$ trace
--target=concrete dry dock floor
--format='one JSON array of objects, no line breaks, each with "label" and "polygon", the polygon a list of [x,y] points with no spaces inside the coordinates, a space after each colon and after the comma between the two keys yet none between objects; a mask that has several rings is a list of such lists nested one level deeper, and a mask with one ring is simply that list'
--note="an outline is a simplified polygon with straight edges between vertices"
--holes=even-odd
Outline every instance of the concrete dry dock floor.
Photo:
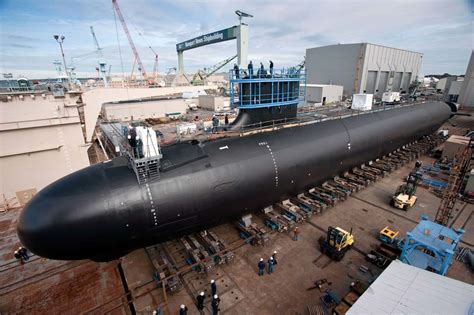
[{"label": "concrete dry dock floor", "polygon": [[[415,206],[406,212],[389,206],[390,197],[414,166],[412,162],[366,188],[318,216],[313,216],[309,222],[300,224],[301,233],[299,241],[293,241],[289,233],[271,233],[268,241],[263,247],[246,245],[237,249],[234,261],[228,265],[221,265],[215,268],[207,275],[194,272],[185,273],[181,278],[186,286],[176,295],[167,295],[169,305],[164,309],[172,314],[177,312],[181,303],[188,306],[190,314],[199,314],[194,304],[194,299],[201,291],[205,291],[207,300],[205,314],[210,314],[210,279],[216,280],[221,301],[221,312],[228,314],[305,314],[307,306],[318,304],[321,293],[317,290],[306,290],[314,285],[314,281],[325,277],[332,283],[331,288],[340,298],[347,293],[350,283],[357,279],[372,281],[383,271],[364,260],[364,254],[380,243],[376,239],[380,230],[387,225],[400,231],[401,236],[414,227],[423,213],[434,219],[440,199],[425,189],[420,187],[417,194],[420,199]],[[317,243],[318,238],[324,235],[329,225],[338,226],[348,230],[352,227],[356,245],[341,262],[335,262],[320,253]],[[473,247],[473,205],[457,201],[452,225],[456,228],[464,226],[466,230],[461,246]],[[130,256],[136,257],[143,256],[144,250],[139,250],[126,257],[123,264],[126,273],[135,279],[142,277],[143,281],[149,278],[151,268],[143,268],[143,261],[125,265]],[[454,260],[446,276],[474,284],[473,275],[466,265]],[[278,262],[273,275],[257,276],[257,263],[260,258],[268,259],[274,250],[278,250]],[[238,234],[232,224],[225,224],[212,229],[220,237],[230,245],[238,241]],[[173,255],[180,267],[184,266],[183,255],[174,241],[164,245]],[[153,304],[145,306],[145,302],[138,299],[136,311],[151,311]],[[253,215],[253,221],[263,225],[261,215]],[[369,272],[364,273],[358,269],[362,265],[369,267]],[[423,156],[423,163],[432,163],[432,159]],[[155,303],[162,301],[162,296],[156,295]]]},{"label": "concrete dry dock floor", "polygon": [[[243,245],[234,226],[228,223],[211,229],[230,245],[238,245],[232,264],[215,267],[208,275],[192,272],[181,273],[184,288],[175,295],[166,294],[167,303],[164,308],[165,314],[178,314],[179,304],[186,304],[189,309],[188,314],[198,314],[193,300],[200,291],[205,291],[207,296],[205,314],[210,314],[210,279],[216,279],[221,300],[221,311],[225,314],[307,314],[306,306],[318,304],[321,293],[317,290],[308,290],[317,279],[326,278],[332,283],[330,287],[340,298],[346,294],[350,283],[356,279],[368,281],[375,279],[382,270],[365,261],[363,254],[378,244],[376,237],[381,228],[387,225],[399,230],[402,236],[416,225],[422,213],[434,218],[440,199],[420,186],[417,193],[419,200],[413,208],[406,212],[390,207],[388,203],[390,197],[415,165],[410,163],[375,183],[320,215],[312,217],[310,221],[299,225],[301,230],[300,239],[295,242],[288,233],[270,233],[268,241],[264,247]],[[137,314],[150,314],[156,306],[165,302],[165,296],[161,288],[157,288],[152,278],[153,265],[144,249],[137,250],[118,261],[99,263],[88,261],[69,262],[48,260],[34,256],[23,266],[13,258],[13,251],[20,245],[16,233],[16,224],[20,208],[0,213],[0,314],[32,313],[37,314],[131,314],[118,266],[120,262],[133,303],[133,307]],[[324,235],[329,224],[349,230],[352,226],[355,239],[355,248],[347,253],[342,262],[335,262],[320,253],[317,243],[318,238]],[[452,227],[462,227],[466,230],[461,245],[474,249],[474,206],[457,201]],[[474,284],[473,274],[466,265],[454,260],[446,276],[469,283]],[[267,260],[274,250],[278,250],[278,263],[273,274],[259,277],[257,273],[257,262],[261,257]],[[456,128],[446,123],[446,127],[457,134],[462,134],[465,129],[474,129],[474,119],[466,117],[455,117]],[[164,246],[182,270],[186,268],[178,242],[169,242]],[[252,220],[263,226],[262,214],[255,214]],[[361,265],[369,267],[370,271],[365,273],[358,270]],[[422,157],[425,164],[433,161],[426,157]]]}]

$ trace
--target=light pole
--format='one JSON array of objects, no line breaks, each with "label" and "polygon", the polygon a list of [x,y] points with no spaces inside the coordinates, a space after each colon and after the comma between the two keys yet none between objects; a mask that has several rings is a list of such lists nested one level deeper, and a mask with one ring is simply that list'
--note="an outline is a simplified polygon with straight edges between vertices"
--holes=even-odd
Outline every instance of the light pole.
[{"label": "light pole", "polygon": [[62,55],[64,66],[65,71],[68,79],[68,87],[70,90],[70,84],[71,84],[70,80],[70,76],[68,71],[67,68],[64,51],[63,52],[63,47],[62,45],[65,38],[65,36],[53,35],[54,39],[59,43]]}]

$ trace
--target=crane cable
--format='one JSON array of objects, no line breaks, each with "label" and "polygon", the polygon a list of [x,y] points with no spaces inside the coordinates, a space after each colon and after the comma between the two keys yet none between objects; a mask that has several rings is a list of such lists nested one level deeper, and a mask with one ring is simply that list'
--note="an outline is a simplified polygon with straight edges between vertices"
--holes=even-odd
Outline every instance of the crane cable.
[{"label": "crane cable", "polygon": [[123,77],[125,77],[124,70],[123,58],[122,57],[121,49],[119,37],[118,27],[117,23],[117,19],[116,15],[115,8],[111,8],[113,9],[116,34],[118,45],[119,54],[120,58],[122,74]]}]

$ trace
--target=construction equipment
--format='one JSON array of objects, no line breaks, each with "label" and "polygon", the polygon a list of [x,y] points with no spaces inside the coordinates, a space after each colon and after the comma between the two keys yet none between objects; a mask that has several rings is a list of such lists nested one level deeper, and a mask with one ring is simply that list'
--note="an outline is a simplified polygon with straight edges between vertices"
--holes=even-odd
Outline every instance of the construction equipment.
[{"label": "construction equipment", "polygon": [[93,26],[90,26],[91,35],[92,35],[94,43],[96,47],[96,49],[98,60],[98,68],[96,68],[99,73],[100,78],[102,79],[105,87],[109,86],[108,85],[106,71],[106,63],[103,59],[102,47],[100,47],[100,46],[93,28]]},{"label": "construction equipment", "polygon": [[390,204],[395,207],[407,211],[409,207],[411,207],[415,204],[417,200],[417,196],[415,195],[418,182],[422,179],[422,173],[419,172],[419,169],[423,163],[418,160],[415,164],[415,170],[411,172],[407,178],[406,183],[402,185],[400,185],[390,201]]},{"label": "construction equipment", "polygon": [[315,289],[319,289],[321,291],[325,286],[329,286],[332,285],[332,282],[328,282],[328,281],[325,277],[314,282],[314,286],[307,289],[307,291],[309,291]]},{"label": "construction equipment", "polygon": [[123,28],[128,40],[132,50],[135,57],[136,62],[138,63],[139,69],[144,80],[147,78],[147,75],[137,49],[136,48],[130,33],[127,26],[123,15],[118,4],[118,0],[112,0],[112,4],[121,22]]},{"label": "construction equipment", "polygon": [[327,255],[332,259],[338,261],[342,260],[346,252],[352,247],[354,243],[354,239],[352,234],[352,230],[348,232],[339,227],[334,228],[329,225],[326,237],[327,238],[321,237],[319,241],[320,245],[320,249],[322,253]]},{"label": "construction equipment", "polygon": [[388,225],[381,230],[379,235],[378,238],[381,241],[387,244],[392,244],[398,240],[397,235],[398,237],[399,231],[391,230]]},{"label": "construction equipment", "polygon": [[209,68],[205,68],[202,70],[198,70],[191,81],[192,86],[193,85],[203,85],[208,77],[215,73],[237,57],[237,55],[235,55],[222,61],[214,65]]}]

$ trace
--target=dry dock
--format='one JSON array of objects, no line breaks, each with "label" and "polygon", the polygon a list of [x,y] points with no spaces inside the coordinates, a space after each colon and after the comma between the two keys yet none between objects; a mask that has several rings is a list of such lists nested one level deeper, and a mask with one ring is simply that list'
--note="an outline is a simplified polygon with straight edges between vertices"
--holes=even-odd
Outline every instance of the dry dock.
[{"label": "dry dock", "polygon": [[[289,233],[270,232],[264,246],[251,246],[241,239],[233,224],[225,224],[212,229],[234,252],[235,256],[232,262],[214,267],[207,274],[194,271],[186,263],[186,253],[182,244],[178,241],[168,242],[159,247],[168,257],[183,288],[173,294],[160,288],[153,278],[154,268],[152,250],[139,249],[118,261],[99,263],[88,261],[56,261],[44,259],[33,255],[27,263],[21,264],[11,255],[19,245],[15,229],[20,208],[12,209],[0,214],[0,313],[71,314],[89,313],[96,314],[150,314],[160,304],[165,314],[178,314],[179,304],[186,304],[189,309],[188,314],[199,314],[193,298],[201,291],[207,291],[205,314],[210,314],[210,279],[216,280],[221,301],[221,312],[225,314],[307,314],[309,309],[318,304],[321,293],[318,289],[309,290],[317,279],[325,278],[331,283],[330,287],[340,298],[348,292],[350,283],[356,280],[373,281],[383,270],[365,261],[364,254],[380,243],[376,238],[380,229],[388,225],[399,231],[402,236],[416,225],[422,213],[434,218],[440,199],[420,186],[417,192],[419,199],[418,203],[406,212],[390,207],[388,203],[391,196],[413,167],[415,162],[411,162],[336,205],[300,224],[301,233],[299,241],[293,241]],[[348,230],[352,227],[356,246],[338,263],[321,254],[316,240],[325,234],[328,226],[339,226]],[[449,225],[455,228],[462,227],[466,230],[460,246],[474,248],[474,205],[458,201],[455,208],[454,218]],[[474,276],[467,266],[453,259],[453,263],[446,276],[474,285]],[[278,251],[278,263],[272,275],[257,276],[257,262],[261,257],[267,260],[274,250]],[[474,129],[474,120],[470,117],[458,117],[453,120],[457,126],[445,125],[452,133],[461,134],[467,129]],[[263,227],[263,215],[257,214],[251,219]],[[423,155],[423,164],[429,164],[434,160]],[[361,265],[368,267],[366,273],[360,270]]]}]

